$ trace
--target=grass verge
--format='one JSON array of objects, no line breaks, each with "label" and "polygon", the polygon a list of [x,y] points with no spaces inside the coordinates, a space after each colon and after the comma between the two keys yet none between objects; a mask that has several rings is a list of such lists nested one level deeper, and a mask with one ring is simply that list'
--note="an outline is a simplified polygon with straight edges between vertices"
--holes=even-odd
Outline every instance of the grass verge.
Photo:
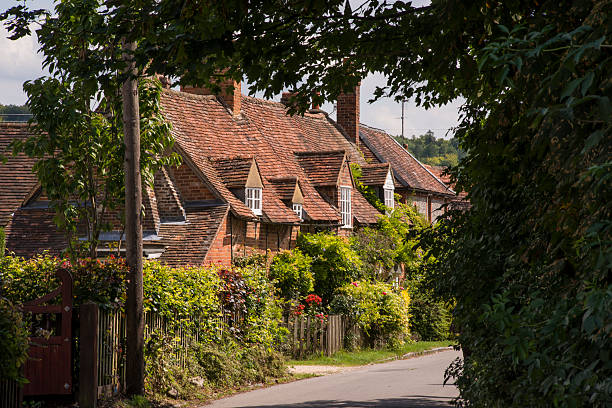
[{"label": "grass verge", "polygon": [[414,343],[406,344],[395,349],[382,349],[380,350],[366,349],[350,352],[346,351],[340,351],[331,356],[318,355],[314,355],[302,360],[290,360],[286,363],[290,366],[297,365],[319,365],[342,366],[358,366],[373,363],[395,357],[400,357],[408,353],[425,351],[440,347],[452,346],[454,341],[423,341]]}]

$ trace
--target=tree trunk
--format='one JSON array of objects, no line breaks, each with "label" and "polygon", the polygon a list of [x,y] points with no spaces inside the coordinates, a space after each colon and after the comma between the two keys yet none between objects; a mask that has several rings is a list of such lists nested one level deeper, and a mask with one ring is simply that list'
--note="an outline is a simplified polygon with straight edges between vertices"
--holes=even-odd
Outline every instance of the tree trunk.
[{"label": "tree trunk", "polygon": [[142,195],[140,165],[140,136],[138,92],[135,67],[130,51],[136,50],[136,42],[123,42],[124,60],[128,62],[127,73],[131,75],[125,81],[122,87],[125,154],[125,184],[126,256],[129,269],[129,277],[127,295],[127,352],[126,391],[128,395],[142,395],[144,391],[144,327],[143,304],[143,250],[141,217]]}]

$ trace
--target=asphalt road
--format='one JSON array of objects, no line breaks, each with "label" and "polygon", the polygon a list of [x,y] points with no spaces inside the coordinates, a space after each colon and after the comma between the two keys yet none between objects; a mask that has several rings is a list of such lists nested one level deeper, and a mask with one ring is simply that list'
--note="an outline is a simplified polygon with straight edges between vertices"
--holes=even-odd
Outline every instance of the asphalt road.
[{"label": "asphalt road", "polygon": [[451,399],[458,394],[456,387],[448,384],[443,386],[444,372],[452,360],[460,356],[460,352],[452,351],[445,351],[436,354],[405,360],[399,360],[387,363],[371,365],[351,371],[303,380],[248,392],[213,402],[203,408],[242,407],[295,408],[313,407],[315,408],[384,407],[431,408],[449,408]]}]

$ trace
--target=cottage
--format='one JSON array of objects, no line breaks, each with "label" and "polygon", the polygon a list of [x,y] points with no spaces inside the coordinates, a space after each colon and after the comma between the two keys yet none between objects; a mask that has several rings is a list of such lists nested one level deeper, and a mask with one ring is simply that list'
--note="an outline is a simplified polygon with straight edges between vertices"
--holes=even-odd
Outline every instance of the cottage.
[{"label": "cottage", "polygon": [[[350,168],[351,162],[361,166],[363,183],[373,188],[389,208],[394,206],[394,194],[399,193],[404,202],[413,203],[432,222],[440,212],[439,205],[451,200],[455,193],[384,132],[360,124],[358,87],[355,93],[341,95],[338,100],[338,121],[334,121],[323,111],[315,108],[301,116],[288,116],[285,104],[241,95],[239,82],[216,97],[205,88],[185,87],[178,91],[164,88],[161,101],[165,118],[171,123],[175,144],[174,149],[182,158],[181,166],[164,168],[155,175],[154,186],[143,191],[144,216],[143,223],[145,256],[173,265],[185,264],[228,263],[251,253],[294,248],[298,233],[331,230],[342,235],[350,235],[355,228],[376,223],[379,213],[357,190]],[[9,158],[8,164],[0,167],[0,226],[6,227],[8,249],[21,256],[31,256],[44,250],[58,254],[66,245],[64,236],[52,224],[53,211],[31,172],[32,160],[21,156]],[[28,136],[27,125],[0,124],[0,148],[4,148],[12,138]],[[118,225],[114,231],[102,234],[102,241],[117,241],[122,233]]]}]

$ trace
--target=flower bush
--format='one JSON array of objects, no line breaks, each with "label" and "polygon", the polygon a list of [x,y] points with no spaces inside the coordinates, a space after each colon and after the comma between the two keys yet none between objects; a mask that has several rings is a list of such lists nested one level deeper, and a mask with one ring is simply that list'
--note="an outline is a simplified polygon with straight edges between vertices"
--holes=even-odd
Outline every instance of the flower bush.
[{"label": "flower bush", "polygon": [[332,297],[336,289],[358,278],[362,267],[362,263],[361,259],[355,250],[351,247],[348,239],[326,232],[322,232],[314,234],[303,234],[298,236],[297,245],[300,251],[312,258],[312,263],[311,270],[315,279],[314,288],[314,292],[321,296],[324,304],[328,304]]},{"label": "flower bush", "polygon": [[397,292],[390,285],[383,283],[372,283],[368,281],[355,281],[340,288],[336,291],[336,295],[330,306],[331,312],[346,315],[364,332],[367,345],[372,346],[402,340],[409,335],[409,315],[408,310],[410,299],[406,291]]}]

